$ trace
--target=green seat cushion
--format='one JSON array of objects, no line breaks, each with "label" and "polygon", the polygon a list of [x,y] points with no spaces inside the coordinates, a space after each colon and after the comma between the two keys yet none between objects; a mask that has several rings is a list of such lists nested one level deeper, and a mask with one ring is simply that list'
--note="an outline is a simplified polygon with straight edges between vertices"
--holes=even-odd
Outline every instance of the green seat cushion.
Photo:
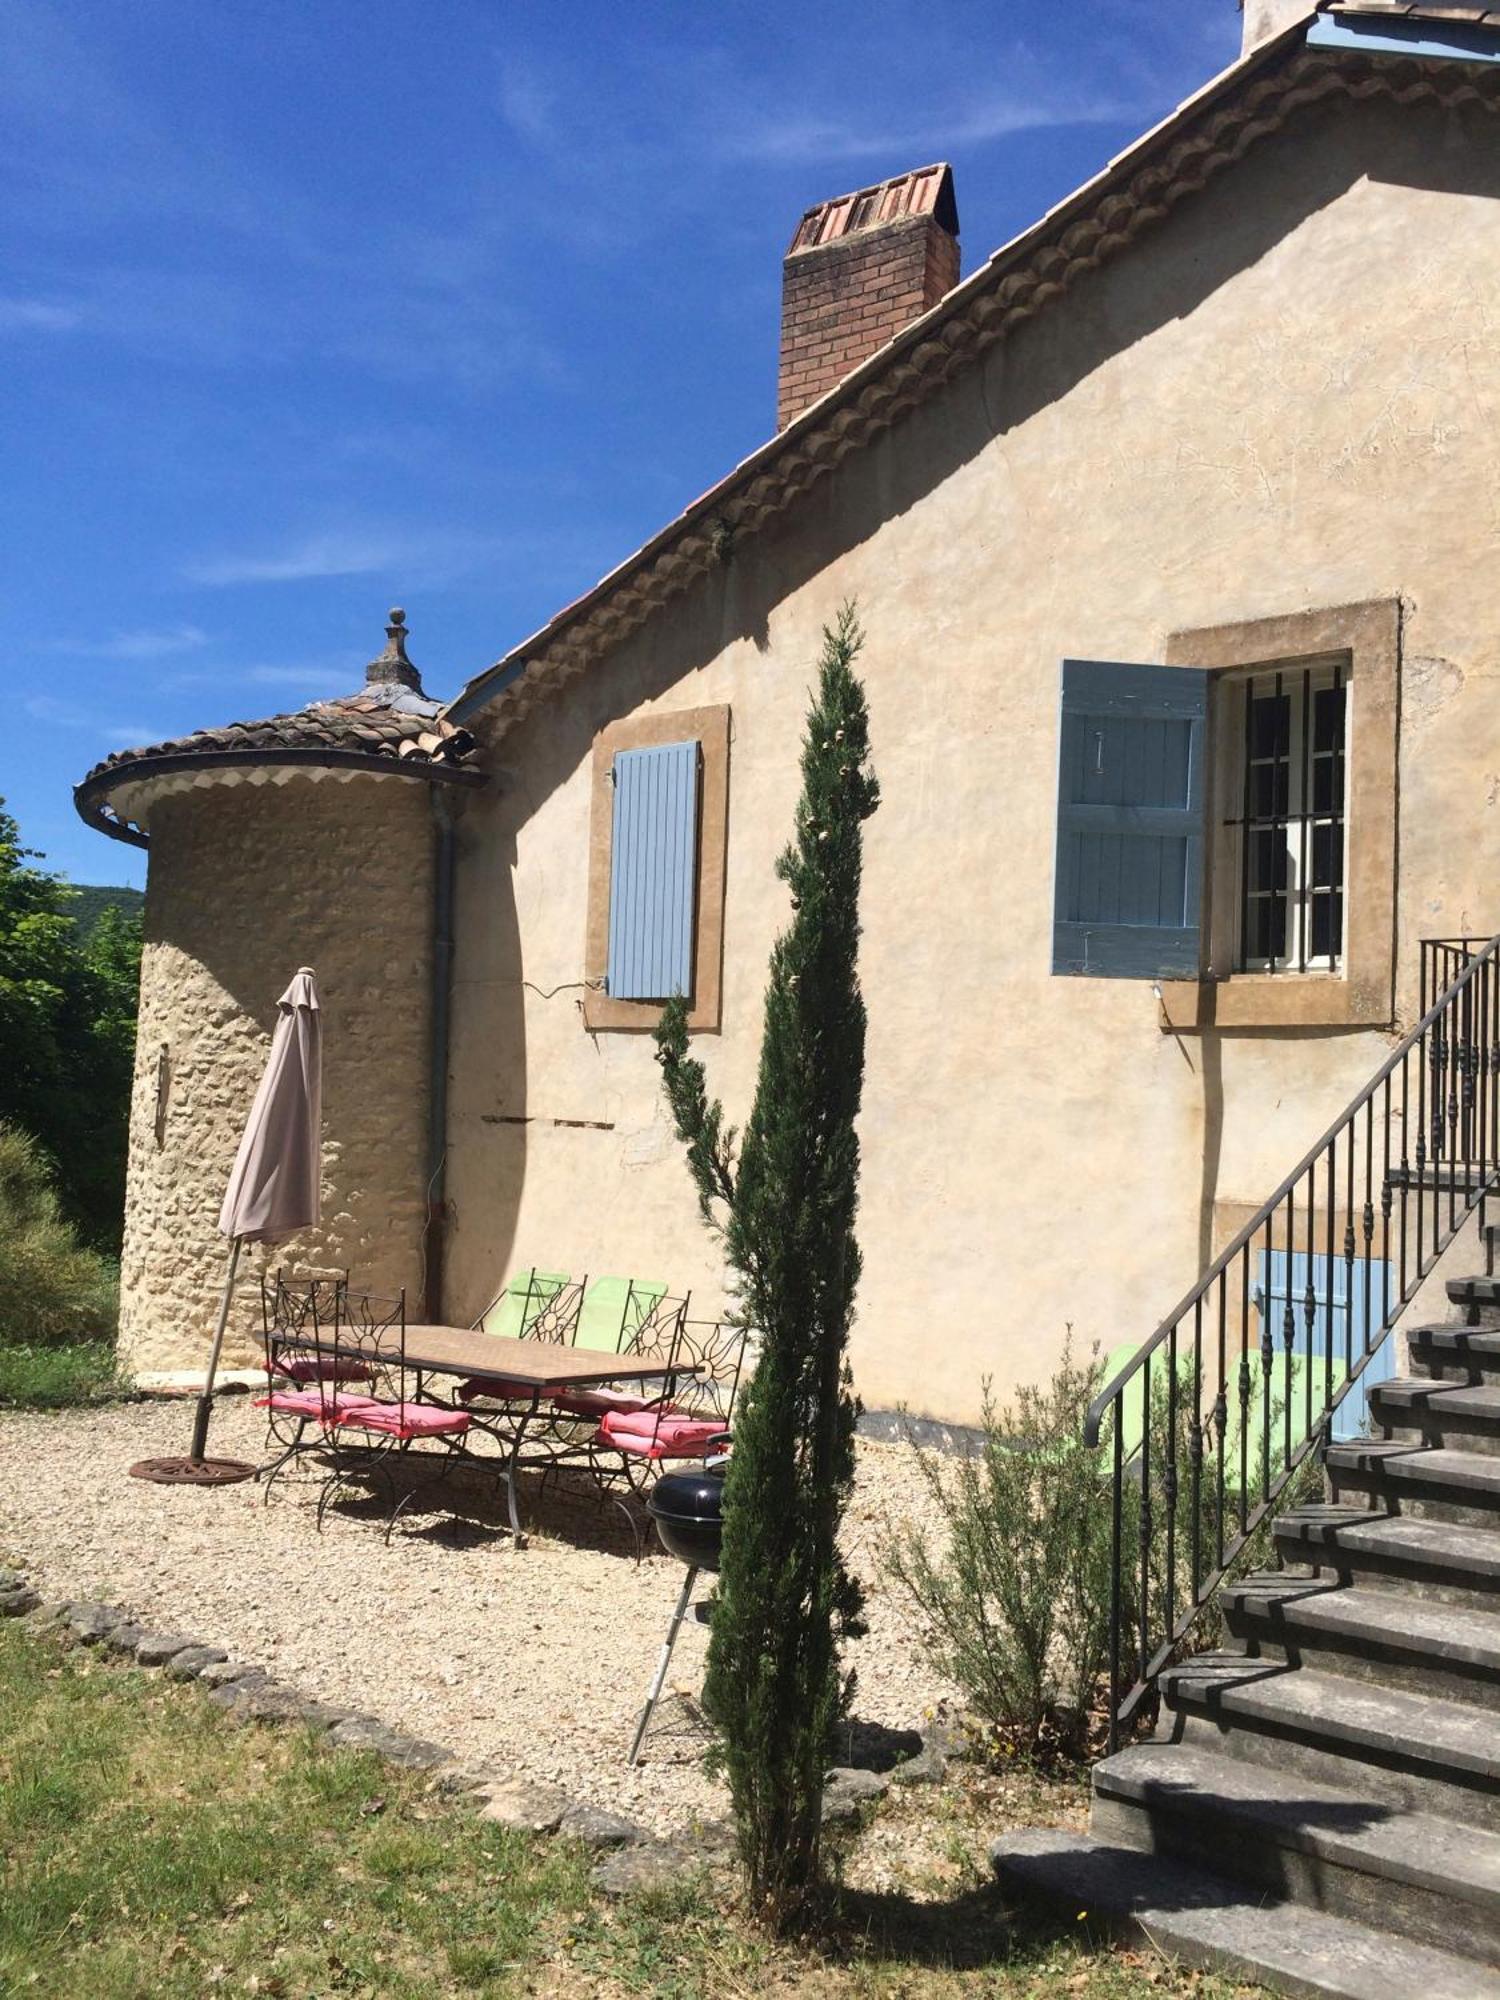
[{"label": "green seat cushion", "polygon": [[519,1272],[509,1280],[504,1290],[478,1322],[478,1329],[488,1334],[513,1338],[526,1338],[539,1315],[571,1282],[570,1275],[538,1271]]},{"label": "green seat cushion", "polygon": [[600,1277],[590,1285],[582,1305],[575,1335],[576,1346],[598,1351],[618,1352],[627,1346],[649,1313],[666,1293],[666,1284],[616,1277]]}]

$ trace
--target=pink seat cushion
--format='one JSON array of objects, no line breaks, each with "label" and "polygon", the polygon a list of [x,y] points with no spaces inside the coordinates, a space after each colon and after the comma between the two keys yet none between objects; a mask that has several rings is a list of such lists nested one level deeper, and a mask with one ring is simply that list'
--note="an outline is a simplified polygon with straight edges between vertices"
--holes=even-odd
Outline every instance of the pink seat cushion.
[{"label": "pink seat cushion", "polygon": [[611,1413],[630,1414],[642,1412],[652,1407],[645,1397],[602,1388],[562,1391],[551,1398],[554,1407],[575,1416],[597,1419]]},{"label": "pink seat cushion", "polygon": [[312,1389],[308,1390],[276,1390],[255,1399],[255,1406],[314,1419],[339,1420],[345,1411],[363,1406],[374,1399],[337,1391],[330,1394],[325,1390]]},{"label": "pink seat cushion", "polygon": [[653,1459],[699,1456],[713,1441],[727,1436],[727,1426],[721,1422],[646,1411],[637,1413],[611,1411],[602,1418],[598,1434],[599,1441],[625,1454]]},{"label": "pink seat cushion", "polygon": [[375,1372],[372,1364],[353,1358],[308,1355],[292,1357],[277,1356],[269,1363],[273,1374],[298,1382],[328,1382],[373,1381]]},{"label": "pink seat cushion", "polygon": [[355,1427],[403,1438],[462,1434],[471,1427],[471,1419],[467,1413],[418,1402],[385,1403],[379,1402],[364,1402],[354,1399],[347,1410],[339,1414],[338,1421],[341,1427]]},{"label": "pink seat cushion", "polygon": [[536,1392],[535,1385],[497,1376],[475,1376],[462,1381],[456,1392],[459,1400],[467,1403],[481,1396],[497,1400],[519,1401],[530,1404]]}]

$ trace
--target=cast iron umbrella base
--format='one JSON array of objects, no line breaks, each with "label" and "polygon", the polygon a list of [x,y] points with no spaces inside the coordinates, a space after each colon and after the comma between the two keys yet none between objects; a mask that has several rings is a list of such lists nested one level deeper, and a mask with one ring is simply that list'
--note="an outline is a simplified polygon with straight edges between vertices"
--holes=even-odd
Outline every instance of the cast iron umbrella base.
[{"label": "cast iron umbrella base", "polygon": [[163,1457],[136,1462],[129,1469],[129,1476],[161,1484],[218,1485],[240,1482],[254,1477],[256,1468],[250,1464],[229,1459],[178,1457]]}]

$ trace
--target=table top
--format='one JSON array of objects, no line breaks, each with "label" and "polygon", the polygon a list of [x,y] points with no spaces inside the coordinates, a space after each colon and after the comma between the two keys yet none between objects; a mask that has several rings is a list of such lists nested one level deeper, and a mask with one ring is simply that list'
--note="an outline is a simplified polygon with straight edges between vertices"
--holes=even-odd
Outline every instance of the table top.
[{"label": "table top", "polygon": [[438,1325],[408,1325],[405,1332],[405,1363],[408,1370],[466,1375],[493,1375],[539,1387],[582,1386],[619,1381],[647,1381],[694,1374],[691,1365],[542,1341],[487,1334],[477,1329]]}]

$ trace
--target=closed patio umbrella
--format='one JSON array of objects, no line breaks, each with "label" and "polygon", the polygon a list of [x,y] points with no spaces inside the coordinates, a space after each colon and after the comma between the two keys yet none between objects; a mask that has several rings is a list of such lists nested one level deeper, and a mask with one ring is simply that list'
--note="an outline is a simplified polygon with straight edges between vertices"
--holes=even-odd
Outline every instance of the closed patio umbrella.
[{"label": "closed patio umbrella", "polygon": [[281,997],[269,1058],[243,1132],[220,1213],[218,1228],[230,1241],[229,1258],[203,1393],[198,1400],[189,1459],[149,1461],[131,1470],[140,1476],[205,1483],[249,1476],[253,1468],[231,1461],[207,1461],[204,1456],[216,1375],[234,1287],[241,1245],[247,1241],[273,1242],[320,1221],[321,1210],[321,1038],[319,1001],[312,969],[300,968]]}]

